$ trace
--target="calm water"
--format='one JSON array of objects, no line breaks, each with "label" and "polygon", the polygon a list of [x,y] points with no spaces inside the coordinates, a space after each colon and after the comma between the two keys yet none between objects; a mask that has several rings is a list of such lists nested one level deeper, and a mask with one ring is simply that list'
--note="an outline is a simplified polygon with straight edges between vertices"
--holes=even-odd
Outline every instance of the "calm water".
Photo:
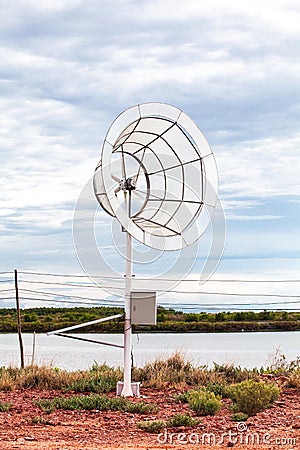
[{"label": "calm water", "polygon": [[[207,364],[211,366],[213,362],[220,363],[232,363],[248,368],[264,366],[269,364],[277,349],[286,356],[289,361],[300,355],[300,332],[291,332],[232,333],[220,334],[206,333],[176,334],[142,334],[133,336],[133,353],[135,365],[140,366],[159,357],[165,357],[172,354],[177,350],[181,351],[184,355],[196,365]],[[35,362],[39,364],[51,364],[58,367],[68,369],[85,369],[91,367],[94,361],[100,363],[105,362],[110,365],[118,366],[123,364],[122,359],[122,349],[77,341],[56,336],[48,336],[44,334],[36,334],[36,349]],[[0,334],[0,366],[12,364],[19,364],[19,355],[18,338],[16,334]],[[77,336],[91,338],[122,345],[123,335],[81,334]],[[23,338],[27,363],[31,362],[33,334],[24,334]]]}]

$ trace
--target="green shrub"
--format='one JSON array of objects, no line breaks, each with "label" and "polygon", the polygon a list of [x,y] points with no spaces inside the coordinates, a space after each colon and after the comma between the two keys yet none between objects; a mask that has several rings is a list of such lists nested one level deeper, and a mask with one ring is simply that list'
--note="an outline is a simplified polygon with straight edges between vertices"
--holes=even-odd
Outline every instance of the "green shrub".
[{"label": "green shrub", "polygon": [[72,390],[76,392],[86,392],[105,393],[110,391],[115,390],[117,382],[121,379],[121,374],[120,370],[112,368],[104,364],[99,365],[95,361],[88,373],[85,373],[83,377],[70,383],[67,390]]},{"label": "green shrub", "polygon": [[233,403],[232,407],[235,412],[241,412],[251,416],[267,408],[276,400],[277,400],[280,394],[280,389],[276,385],[262,381],[258,382],[251,380],[247,380],[235,385],[231,386],[229,390],[229,396]]},{"label": "green shrub", "polygon": [[180,394],[176,394],[175,393],[174,398],[176,402],[186,403],[188,402],[189,392],[191,391],[186,391],[188,392],[183,392]]},{"label": "green shrub", "polygon": [[87,392],[104,393],[109,392],[115,389],[118,380],[115,374],[113,375],[104,375],[92,376],[90,375],[84,378],[77,380],[73,382],[68,386],[68,390],[71,390],[77,392]]},{"label": "green shrub", "polygon": [[137,427],[144,431],[152,433],[157,433],[163,430],[166,426],[166,422],[165,422],[161,420],[151,420],[147,421],[142,421],[137,423]]},{"label": "green shrub", "polygon": [[194,426],[198,424],[198,421],[192,418],[190,415],[186,414],[178,414],[174,416],[167,421],[167,426],[172,428],[190,426]]},{"label": "green shrub", "polygon": [[230,418],[232,421],[243,422],[247,420],[249,416],[247,414],[241,413],[234,413]]},{"label": "green shrub", "polygon": [[110,398],[98,395],[82,395],[78,396],[74,395],[70,397],[56,397],[52,399],[40,399],[34,403],[48,413],[49,413],[57,409],[70,410],[94,410],[104,411],[109,410],[145,414],[154,412],[158,409],[155,405],[147,404],[143,402],[132,402],[127,399],[122,397],[114,398]]},{"label": "green shrub", "polygon": [[[153,405],[142,402],[138,402],[134,403],[129,401],[130,400],[122,399],[125,400],[123,409],[118,409],[121,411],[133,413],[143,414],[147,414],[155,412],[157,412],[158,409],[156,405]],[[111,400],[115,400],[117,399],[113,399]]]},{"label": "green shrub", "polygon": [[190,391],[188,398],[188,402],[191,409],[199,415],[212,415],[216,413],[221,409],[222,405],[220,401],[220,397],[215,395],[213,392],[209,392],[205,390],[201,390],[197,391]]},{"label": "green shrub", "polygon": [[208,382],[206,389],[208,392],[212,392],[217,396],[221,396],[219,397],[224,398],[228,397],[229,392],[228,391],[228,387],[223,383]]},{"label": "green shrub", "polygon": [[0,412],[5,412],[9,411],[12,405],[12,404],[4,402],[0,402]]}]

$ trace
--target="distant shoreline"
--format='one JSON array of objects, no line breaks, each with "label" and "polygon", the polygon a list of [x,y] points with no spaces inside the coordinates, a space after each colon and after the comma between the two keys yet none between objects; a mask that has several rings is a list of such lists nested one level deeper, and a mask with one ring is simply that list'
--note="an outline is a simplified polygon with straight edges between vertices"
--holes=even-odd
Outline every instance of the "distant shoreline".
[{"label": "distant shoreline", "polygon": [[[157,325],[133,325],[132,329],[133,333],[226,333],[300,331],[300,312],[276,311],[265,310],[260,312],[248,311],[208,313],[206,312],[190,313],[157,307]],[[124,309],[115,307],[101,307],[51,308],[41,308],[21,309],[21,325],[23,333],[44,333],[71,326],[122,313]],[[96,324],[82,329],[76,330],[76,334],[87,333],[108,333],[117,334],[123,332],[123,318],[121,317],[115,320]],[[17,333],[17,325],[16,310],[12,308],[0,308],[0,333]]]}]

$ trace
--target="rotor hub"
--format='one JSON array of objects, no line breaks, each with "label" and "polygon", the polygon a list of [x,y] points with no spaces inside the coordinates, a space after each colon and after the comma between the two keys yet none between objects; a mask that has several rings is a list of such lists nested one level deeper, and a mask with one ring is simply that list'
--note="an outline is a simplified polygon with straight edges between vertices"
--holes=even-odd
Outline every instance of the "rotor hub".
[{"label": "rotor hub", "polygon": [[120,189],[124,191],[131,191],[136,189],[136,181],[132,178],[128,178],[126,179],[124,178],[120,180],[119,185]]}]

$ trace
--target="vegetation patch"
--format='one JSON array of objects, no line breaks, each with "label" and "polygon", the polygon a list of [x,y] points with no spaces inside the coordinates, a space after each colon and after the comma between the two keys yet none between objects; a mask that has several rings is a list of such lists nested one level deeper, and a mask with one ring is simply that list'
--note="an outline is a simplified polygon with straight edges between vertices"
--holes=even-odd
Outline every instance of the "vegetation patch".
[{"label": "vegetation patch", "polygon": [[[216,398],[229,398],[229,385],[235,385],[243,381],[252,380],[259,382],[264,374],[269,373],[267,369],[248,369],[230,364],[216,364],[211,368],[204,366],[194,367],[191,362],[185,360],[184,356],[178,352],[164,360],[159,359],[140,368],[133,368],[132,378],[142,383],[144,387],[149,387],[161,389],[170,387],[182,390],[182,393],[174,397],[176,401],[187,402],[190,390],[205,390],[214,394]],[[103,394],[115,390],[117,382],[123,379],[123,371],[119,368],[114,368],[107,365],[94,363],[91,369],[72,371],[62,370],[56,367],[31,365],[21,369],[14,367],[0,367],[0,391],[12,391],[16,389],[31,389],[73,391],[79,393],[90,393]],[[284,374],[286,387],[300,387],[300,376],[299,359],[296,360],[288,363],[275,374],[273,365],[271,373],[275,377]],[[284,359],[281,359],[283,365]]]},{"label": "vegetation patch", "polygon": [[158,433],[162,431],[166,426],[166,422],[161,420],[150,420],[146,421],[141,421],[137,423],[137,427],[142,430],[146,432],[153,433]]},{"label": "vegetation patch", "polygon": [[89,410],[108,411],[106,410],[145,414],[152,413],[157,411],[157,406],[141,402],[132,402],[127,399],[122,397],[114,398],[110,398],[98,395],[74,395],[69,397],[56,397],[52,399],[41,399],[36,401],[35,404],[48,413],[50,413],[57,409],[70,410]]},{"label": "vegetation patch", "polygon": [[183,357],[178,351],[173,355],[165,360],[159,359],[151,363],[146,364],[145,366],[134,371],[133,377],[139,381],[151,387],[163,388],[166,383],[185,383],[192,375],[194,369],[190,362],[185,362]]},{"label": "vegetation patch", "polygon": [[277,348],[274,355],[270,358],[270,363],[269,365],[263,372],[267,373],[271,373],[275,375],[287,375],[300,371],[300,357],[298,357],[294,360],[290,361],[287,360],[284,354],[282,354],[279,348]]},{"label": "vegetation patch", "polygon": [[262,381],[247,380],[235,385],[231,386],[229,390],[229,396],[232,401],[232,409],[236,412],[241,412],[250,416],[252,416],[269,407],[279,398],[280,390],[276,385]]},{"label": "vegetation patch", "polygon": [[70,390],[83,393],[84,392],[105,393],[116,389],[116,384],[121,378],[121,371],[116,371],[115,369],[111,368],[105,364],[99,365],[95,363],[92,367],[90,371],[83,377],[70,383],[67,388]]},{"label": "vegetation patch", "polygon": [[4,402],[0,402],[0,412],[5,412],[9,411],[12,406],[12,404]]},{"label": "vegetation patch", "polygon": [[179,402],[184,403],[188,403],[188,401],[189,391],[185,392],[180,393],[182,394],[175,394],[174,397],[175,401],[181,403]]},{"label": "vegetation patch", "polygon": [[72,390],[79,392],[87,392],[104,393],[115,389],[117,381],[122,379],[122,370],[112,368],[104,364],[100,365],[94,364],[90,370],[86,371],[77,371],[71,372],[54,367],[44,366],[28,366],[23,369],[13,368],[15,367],[0,368],[0,390],[5,391],[11,391],[17,388],[34,389],[38,389]]},{"label": "vegetation patch", "polygon": [[256,368],[252,369],[247,369],[240,366],[235,366],[232,364],[218,364],[214,362],[214,366],[212,372],[219,375],[219,379],[224,380],[217,382],[222,384],[222,382],[227,384],[236,383],[249,379],[259,379],[259,372]]},{"label": "vegetation patch", "polygon": [[206,389],[208,392],[212,392],[216,395],[215,396],[223,398],[227,398],[229,394],[229,387],[224,383],[208,382]]},{"label": "vegetation patch", "polygon": [[153,420],[141,421],[137,423],[137,427],[144,431],[152,433],[156,433],[160,432],[165,428],[169,427],[172,428],[189,427],[196,426],[199,422],[187,414],[177,414],[166,421],[160,420]]},{"label": "vegetation patch", "polygon": [[11,377],[9,373],[5,368],[1,368],[0,371],[0,391],[13,391],[15,388],[15,382],[13,378],[14,377]]},{"label": "vegetation patch", "polygon": [[52,389],[64,389],[72,382],[83,376],[80,372],[70,372],[47,366],[37,366],[28,366],[23,369],[20,369],[12,367],[4,368],[6,367],[1,368],[0,373],[0,390],[12,390],[18,388]]},{"label": "vegetation patch", "polygon": [[234,413],[230,418],[232,421],[243,422],[247,420],[249,416],[247,414],[241,413]]},{"label": "vegetation patch", "polygon": [[289,388],[300,388],[300,369],[294,371],[289,375],[287,379],[286,386]]},{"label": "vegetation patch", "polygon": [[32,418],[32,421],[30,421],[34,424],[48,425],[52,425],[52,423],[48,420],[41,416],[35,416],[36,417]]},{"label": "vegetation patch", "polygon": [[167,422],[167,426],[172,428],[183,427],[190,427],[195,426],[200,422],[187,414],[177,414],[169,419]]},{"label": "vegetation patch", "polygon": [[[248,311],[208,313],[204,312],[198,313],[186,313],[169,308],[158,306],[157,311],[157,326],[138,325],[133,327],[139,331],[196,332],[225,332],[275,330],[300,330],[300,313],[283,311],[262,311],[258,312]],[[21,310],[22,331],[27,332],[47,332],[108,316],[123,313],[122,307],[97,307],[51,308],[44,307],[38,308],[30,308]],[[17,332],[16,308],[0,308],[0,332]],[[81,331],[87,332],[91,331],[100,333],[107,332],[123,332],[123,321],[121,317],[113,321],[96,324]]]},{"label": "vegetation patch", "polygon": [[221,409],[222,405],[221,401],[219,396],[215,396],[214,392],[209,392],[203,389],[196,391],[190,391],[188,398],[188,403],[191,409],[199,415],[213,415],[217,413]]}]

